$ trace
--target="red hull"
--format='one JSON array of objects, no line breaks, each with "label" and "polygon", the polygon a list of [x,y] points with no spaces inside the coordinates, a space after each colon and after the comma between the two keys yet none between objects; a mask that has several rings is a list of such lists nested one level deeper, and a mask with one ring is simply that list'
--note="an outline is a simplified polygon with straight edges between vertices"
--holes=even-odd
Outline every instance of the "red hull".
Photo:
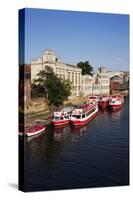
[{"label": "red hull", "polygon": [[99,108],[103,108],[101,109],[107,108],[108,104],[108,101],[100,101],[99,104]]},{"label": "red hull", "polygon": [[26,136],[31,136],[36,135],[44,131],[45,131],[46,127],[44,126],[40,126],[36,125],[32,127],[27,131],[25,132]]},{"label": "red hull", "polygon": [[78,120],[70,120],[70,123],[73,125],[79,126],[84,125],[86,124],[94,118],[98,113],[97,111],[96,113],[89,118],[82,121]]},{"label": "red hull", "polygon": [[55,126],[59,126],[64,125],[69,123],[69,120],[61,120],[57,121],[53,121],[53,123]]},{"label": "red hull", "polygon": [[123,104],[124,103],[117,105],[109,105],[109,108],[113,110],[116,110],[121,108]]}]

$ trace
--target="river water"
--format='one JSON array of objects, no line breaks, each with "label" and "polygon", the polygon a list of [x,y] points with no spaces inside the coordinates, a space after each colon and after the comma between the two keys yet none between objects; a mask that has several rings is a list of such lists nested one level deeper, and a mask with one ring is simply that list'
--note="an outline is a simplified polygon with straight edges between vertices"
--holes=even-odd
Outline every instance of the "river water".
[{"label": "river water", "polygon": [[24,174],[25,178],[25,190],[28,191],[53,190],[60,189],[85,188],[94,187],[117,186],[129,185],[129,102],[127,98],[121,110],[113,112],[109,111],[100,111],[96,118],[91,121],[90,123],[83,127],[72,127],[68,126],[57,128],[48,128],[45,133],[40,134],[40,135],[25,139],[24,146],[25,144],[25,170]]}]

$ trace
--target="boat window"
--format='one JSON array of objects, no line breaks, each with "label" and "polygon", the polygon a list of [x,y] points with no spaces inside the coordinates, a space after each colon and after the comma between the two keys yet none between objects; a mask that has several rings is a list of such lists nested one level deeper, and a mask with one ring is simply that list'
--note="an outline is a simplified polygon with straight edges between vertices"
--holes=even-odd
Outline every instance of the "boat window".
[{"label": "boat window", "polygon": [[60,118],[59,116],[55,116],[54,119],[55,120],[57,121],[61,119]]},{"label": "boat window", "polygon": [[86,116],[88,116],[95,111],[95,108],[94,108],[87,113],[86,112]]},{"label": "boat window", "polygon": [[81,115],[73,115],[71,116],[77,119],[80,119],[81,117]]},{"label": "boat window", "polygon": [[85,114],[84,115],[83,113],[82,118],[85,118]]},{"label": "boat window", "polygon": [[69,119],[68,115],[63,117],[66,119]]},{"label": "boat window", "polygon": [[90,99],[96,99],[96,97],[90,97]]},{"label": "boat window", "polygon": [[60,117],[60,120],[63,120],[63,117]]}]

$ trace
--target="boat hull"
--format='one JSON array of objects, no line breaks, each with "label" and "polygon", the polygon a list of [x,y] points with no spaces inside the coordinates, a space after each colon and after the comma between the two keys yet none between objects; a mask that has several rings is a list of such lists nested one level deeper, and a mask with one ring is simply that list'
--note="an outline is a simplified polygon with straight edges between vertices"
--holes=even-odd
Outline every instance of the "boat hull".
[{"label": "boat hull", "polygon": [[115,110],[120,109],[123,105],[123,103],[119,104],[109,104],[109,106],[108,106],[110,110]]},{"label": "boat hull", "polygon": [[53,124],[56,126],[60,126],[64,125],[69,124],[69,120],[59,120],[57,121],[53,121]]},{"label": "boat hull", "polygon": [[104,109],[108,107],[108,101],[100,101],[99,104],[99,108]]},{"label": "boat hull", "polygon": [[116,95],[112,96],[112,97],[109,102],[108,108],[111,110],[117,110],[121,108],[124,102],[124,100],[123,96],[119,95]]},{"label": "boat hull", "polygon": [[45,132],[46,127],[45,127],[43,128],[42,128],[39,130],[31,132],[27,132],[25,133],[27,137],[28,135],[28,137],[36,135],[43,132],[44,130]]}]

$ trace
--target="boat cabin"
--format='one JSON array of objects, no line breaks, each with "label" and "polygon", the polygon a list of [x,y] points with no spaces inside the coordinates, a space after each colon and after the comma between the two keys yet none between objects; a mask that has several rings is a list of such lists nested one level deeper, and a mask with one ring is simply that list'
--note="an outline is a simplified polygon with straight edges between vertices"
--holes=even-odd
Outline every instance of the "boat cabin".
[{"label": "boat cabin", "polygon": [[87,117],[91,114],[96,110],[96,106],[90,105],[82,105],[81,107],[73,110],[71,117],[71,120],[73,118],[78,119],[82,119]]},{"label": "boat cabin", "polygon": [[99,96],[90,96],[89,98],[89,102],[90,104],[94,104],[99,102]]},{"label": "boat cabin", "polygon": [[61,112],[54,112],[54,121],[66,120],[70,118],[69,114]]}]

